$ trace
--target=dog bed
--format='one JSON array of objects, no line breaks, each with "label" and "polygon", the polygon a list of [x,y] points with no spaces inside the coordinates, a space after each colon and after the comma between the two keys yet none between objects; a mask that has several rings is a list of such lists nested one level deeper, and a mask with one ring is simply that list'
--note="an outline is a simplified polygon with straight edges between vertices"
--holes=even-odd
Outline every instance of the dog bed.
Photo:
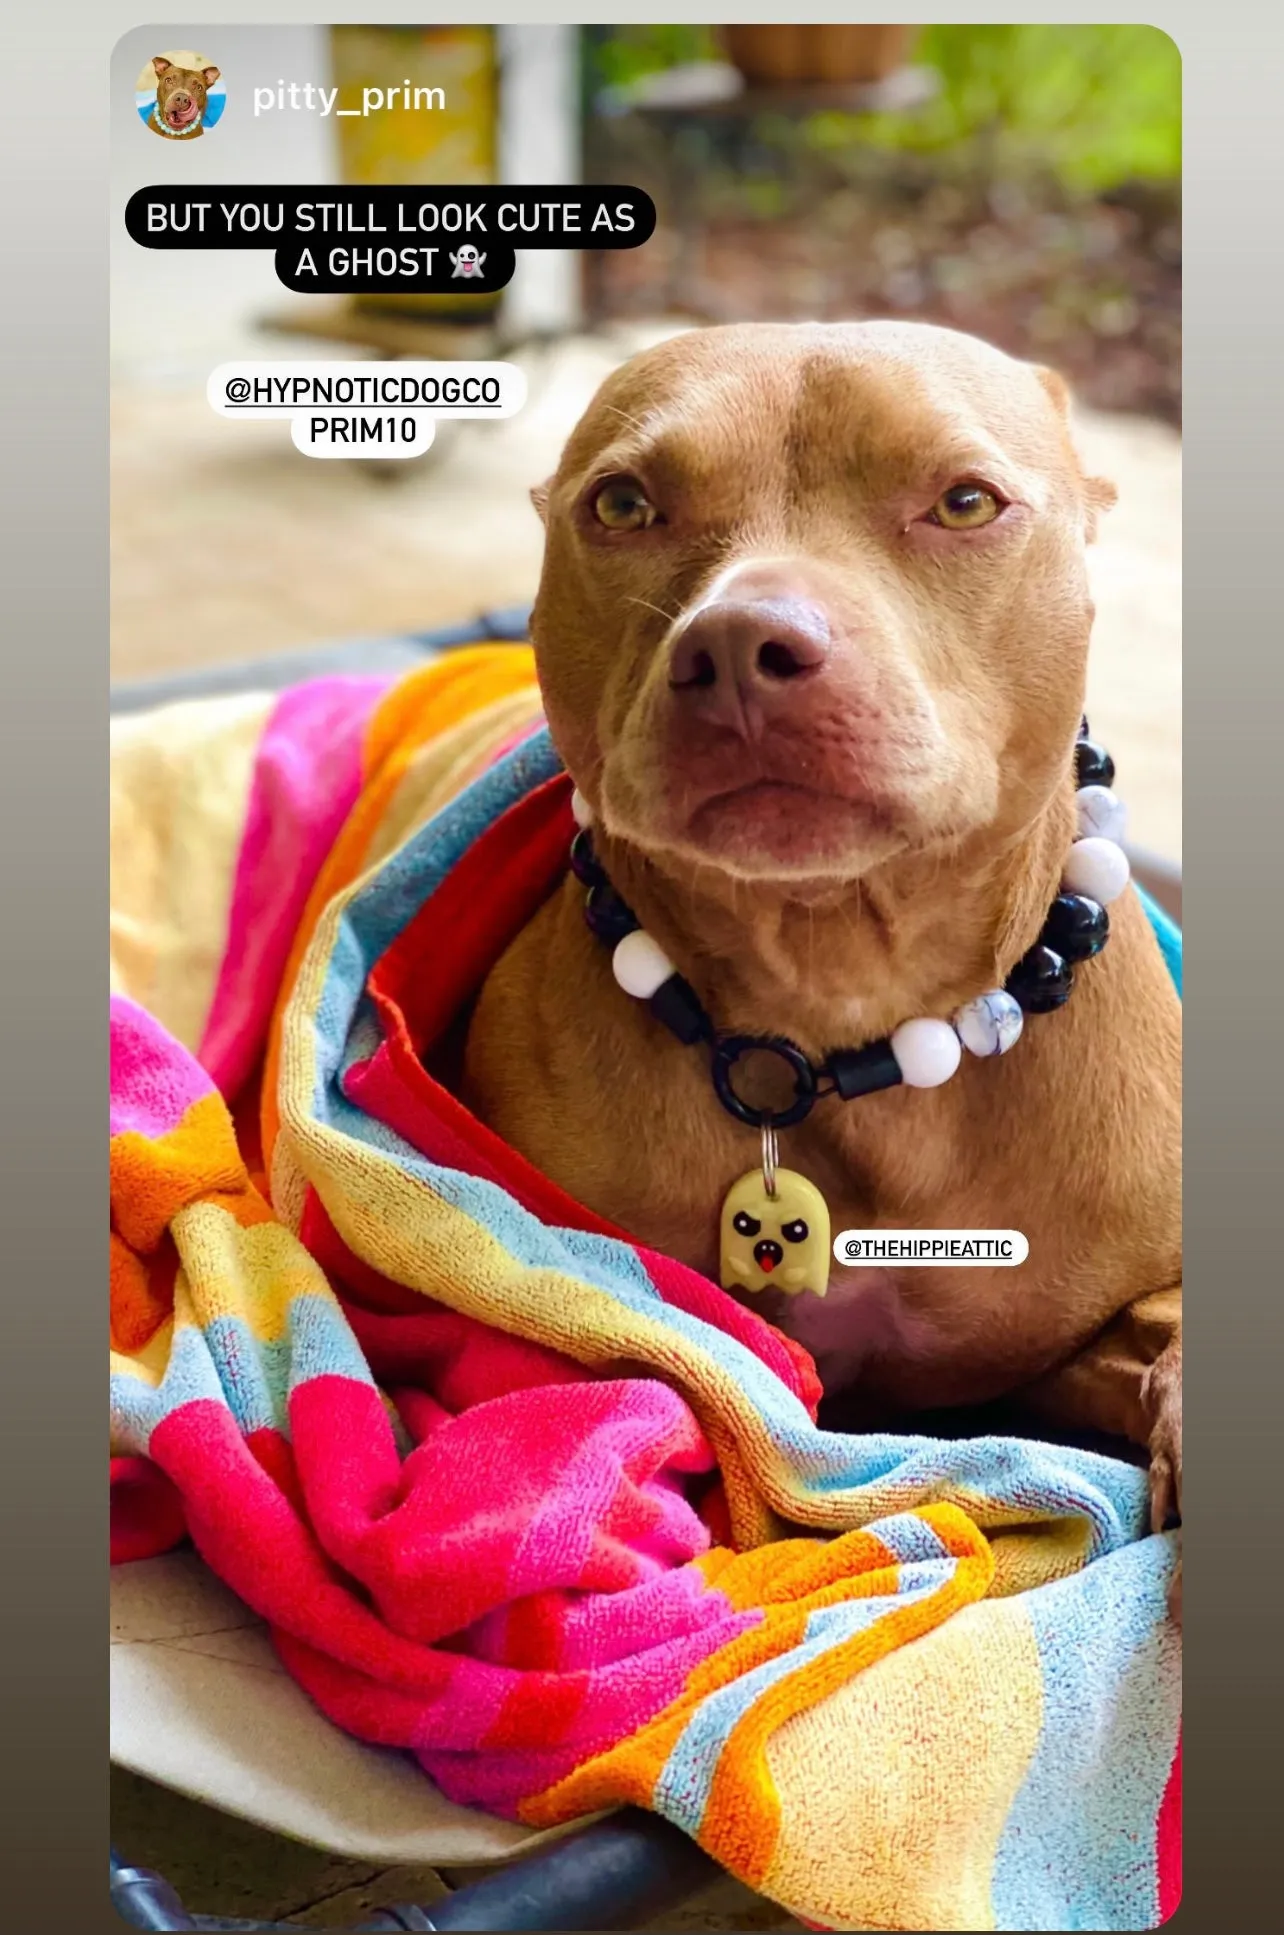
[{"label": "dog bed", "polygon": [[[1009,1440],[846,1439],[817,1430],[810,1364],[711,1285],[590,1217],[475,1124],[426,1071],[433,1041],[564,863],[570,790],[540,727],[528,653],[481,647],[402,677],[360,674],[166,708],[123,722],[114,757],[113,1304],[115,1538],[124,1563],[123,1662],[156,1600],[139,1565],[212,1591],[178,1544],[186,1532],[224,1587],[212,1625],[201,1602],[159,1635],[183,1710],[196,1683],[239,1665],[274,1718],[203,1701],[224,1764],[192,1781],[199,1740],[178,1738],[162,1779],[326,1844],[390,1860],[478,1860],[619,1801],[637,1801],[684,1827],[721,1863],[807,1920],[838,1927],[1154,1927],[1177,1900],[1179,1661],[1164,1605],[1175,1541],[1147,1535],[1144,1474],[1097,1454]],[[295,1759],[303,1714],[335,1748],[324,1780]],[[1177,935],[1151,910],[1175,966]]]}]

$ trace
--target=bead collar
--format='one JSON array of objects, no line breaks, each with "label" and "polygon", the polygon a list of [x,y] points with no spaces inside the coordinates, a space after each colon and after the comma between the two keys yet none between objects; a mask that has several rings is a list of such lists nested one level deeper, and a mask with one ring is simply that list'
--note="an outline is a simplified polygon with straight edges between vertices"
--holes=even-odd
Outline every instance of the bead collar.
[{"label": "bead collar", "polygon": [[[787,1035],[718,1034],[697,995],[610,884],[593,848],[592,810],[577,789],[571,802],[579,830],[572,843],[569,863],[586,890],[585,918],[592,932],[611,949],[614,978],[627,993],[648,1002],[652,1012],[683,1044],[709,1046],[713,1088],[722,1107],[743,1124],[770,1132],[800,1123],[820,1098],[836,1093],[844,1101],[901,1084],[925,1088],[941,1085],[956,1072],[964,1049],[978,1058],[1005,1054],[1023,1032],[1025,1017],[1054,1011],[1070,999],[1076,966],[1100,952],[1110,935],[1107,906],[1123,893],[1131,872],[1121,843],[1127,813],[1112,789],[1115,767],[1104,748],[1091,739],[1085,717],[1074,747],[1077,833],[1038,940],[1015,965],[1003,985],[969,1001],[950,1018],[920,1017],[905,1020],[887,1037],[862,1046],[833,1049],[817,1064]],[[738,1063],[750,1053],[769,1053],[783,1062],[793,1076],[794,1098],[784,1109],[754,1108],[739,1096],[731,1079]]]},{"label": "bead collar", "polygon": [[154,125],[170,139],[186,139],[198,131],[203,127],[204,110],[200,111],[195,120],[181,130],[170,127],[162,118],[159,100],[154,107],[151,119]]}]

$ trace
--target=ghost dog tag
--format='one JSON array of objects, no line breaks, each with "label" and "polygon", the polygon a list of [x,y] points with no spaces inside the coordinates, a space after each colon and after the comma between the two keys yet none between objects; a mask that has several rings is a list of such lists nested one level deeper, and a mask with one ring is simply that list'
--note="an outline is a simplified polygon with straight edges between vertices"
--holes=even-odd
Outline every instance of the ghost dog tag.
[{"label": "ghost dog tag", "polygon": [[808,1290],[823,1298],[827,1291],[830,1262],[830,1219],[827,1204],[815,1185],[795,1171],[774,1169],[774,1193],[769,1193],[763,1172],[758,1169],[740,1178],[726,1195],[721,1214],[720,1270],[722,1288],[759,1292],[771,1286],[794,1296]]}]

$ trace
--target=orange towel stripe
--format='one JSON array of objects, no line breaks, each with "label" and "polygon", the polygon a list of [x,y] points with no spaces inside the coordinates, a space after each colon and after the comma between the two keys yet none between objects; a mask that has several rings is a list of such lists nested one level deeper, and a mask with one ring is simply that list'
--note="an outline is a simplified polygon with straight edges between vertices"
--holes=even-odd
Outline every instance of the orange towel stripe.
[{"label": "orange towel stripe", "polygon": [[[715,1771],[700,1829],[701,1844],[752,1886],[760,1886],[772,1864],[780,1828],[779,1797],[767,1763],[766,1746],[770,1735],[796,1714],[814,1706],[873,1663],[938,1626],[954,1612],[987,1596],[995,1565],[984,1537],[952,1506],[925,1507],[921,1514],[960,1562],[952,1576],[927,1599],[890,1609],[883,1619],[768,1687],[731,1730]],[[841,1582],[814,1602],[821,1605],[864,1596],[857,1579],[848,1591]]]},{"label": "orange towel stripe", "polygon": [[507,644],[459,648],[395,683],[370,719],[365,750],[366,779],[360,796],[316,880],[290,950],[269,1035],[261,1092],[261,1138],[264,1163],[269,1172],[280,1121],[277,1103],[281,1021],[295,978],[322,912],[333,896],[361,874],[370,845],[417,750],[481,707],[535,684],[534,654],[529,647]]}]

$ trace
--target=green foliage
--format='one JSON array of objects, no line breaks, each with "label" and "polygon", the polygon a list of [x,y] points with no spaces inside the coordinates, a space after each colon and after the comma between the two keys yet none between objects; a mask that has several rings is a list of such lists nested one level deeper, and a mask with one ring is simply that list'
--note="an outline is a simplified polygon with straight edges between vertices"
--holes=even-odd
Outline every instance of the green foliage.
[{"label": "green foliage", "polygon": [[[928,156],[954,154],[961,163],[974,156],[997,173],[1031,168],[1050,171],[1072,192],[1102,192],[1130,179],[1179,180],[1181,167],[1181,57],[1174,43],[1158,28],[1127,25],[934,25],[922,29],[912,59],[937,70],[941,91],[928,107],[908,113],[858,116],[825,112],[808,118],[808,144],[835,157],[856,145]],[[674,64],[720,58],[715,29],[706,26],[637,26],[585,29],[587,91],[626,85],[645,74]]]},{"label": "green foliage", "polygon": [[984,145],[996,167],[1042,164],[1072,189],[1101,192],[1129,179],[1177,180],[1181,170],[1181,55],[1172,40],[1156,27],[1124,25],[986,25],[926,27],[913,57],[938,71],[942,85],[936,101],[920,114],[861,117],[858,134],[849,116],[817,117],[846,123],[846,139],[922,153]]},{"label": "green foliage", "polygon": [[593,93],[603,88],[626,87],[647,75],[675,65],[720,59],[716,30],[710,26],[641,24],[583,30]]}]

